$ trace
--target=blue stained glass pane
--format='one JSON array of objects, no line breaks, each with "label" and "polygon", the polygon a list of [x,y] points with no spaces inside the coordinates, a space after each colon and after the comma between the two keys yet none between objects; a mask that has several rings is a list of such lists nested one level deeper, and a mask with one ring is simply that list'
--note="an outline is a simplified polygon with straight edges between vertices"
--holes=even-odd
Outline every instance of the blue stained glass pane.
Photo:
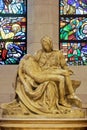
[{"label": "blue stained glass pane", "polygon": [[26,39],[26,18],[24,17],[0,17],[0,24],[1,28],[0,26],[1,32],[0,39]]},{"label": "blue stained glass pane", "polygon": [[68,65],[87,65],[87,42],[86,44],[87,38],[87,0],[59,0],[59,8],[60,6],[59,14],[60,12],[59,17],[60,15],[59,20],[59,36],[60,48],[65,56],[66,60]]},{"label": "blue stained glass pane", "polygon": [[20,60],[26,53],[26,43],[24,42],[0,42],[0,65],[11,64],[18,64]]},{"label": "blue stained glass pane", "polygon": [[74,14],[78,14],[82,15],[83,14],[87,14],[87,0],[60,0],[60,15],[65,15]]},{"label": "blue stained glass pane", "polygon": [[77,18],[69,17],[61,17],[60,20],[60,40],[87,40],[87,18],[83,17],[75,17]]},{"label": "blue stained glass pane", "polygon": [[74,42],[68,42],[70,43],[64,42],[66,43],[62,42],[64,43],[60,43],[60,48],[62,51],[64,55],[68,65],[87,65],[87,43],[84,42],[80,43],[82,42],[78,43]]},{"label": "blue stained glass pane", "polygon": [[3,14],[26,14],[26,0],[0,0],[0,13]]},{"label": "blue stained glass pane", "polygon": [[24,55],[26,54],[27,48],[27,19],[26,10],[27,12],[26,0],[0,0],[0,65],[14,64],[18,64],[20,60],[23,56]]}]

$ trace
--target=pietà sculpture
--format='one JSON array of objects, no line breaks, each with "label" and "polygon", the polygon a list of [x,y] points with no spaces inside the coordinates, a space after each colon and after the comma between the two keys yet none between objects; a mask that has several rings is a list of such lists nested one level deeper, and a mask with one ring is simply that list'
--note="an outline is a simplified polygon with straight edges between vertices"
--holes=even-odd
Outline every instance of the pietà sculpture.
[{"label": "piet\u00e0 sculpture", "polygon": [[16,95],[14,101],[11,102],[6,104],[2,104],[1,107],[3,111],[2,115],[5,116],[9,115],[10,116],[33,116],[58,117],[82,117],[85,115],[84,114],[81,108],[82,104],[81,100],[78,97],[75,93],[76,88],[80,85],[81,81],[71,80],[69,75],[73,75],[73,71],[69,69],[69,68],[66,63],[65,59],[61,51],[57,50],[53,50],[53,45],[52,40],[49,36],[44,36],[41,40],[42,49],[36,52],[35,55],[26,54],[21,60],[19,64],[15,83],[15,91]]}]

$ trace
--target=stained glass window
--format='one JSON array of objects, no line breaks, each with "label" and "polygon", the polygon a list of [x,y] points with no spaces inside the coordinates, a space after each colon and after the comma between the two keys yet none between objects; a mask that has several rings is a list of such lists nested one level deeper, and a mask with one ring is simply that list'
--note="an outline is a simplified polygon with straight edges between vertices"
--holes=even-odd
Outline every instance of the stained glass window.
[{"label": "stained glass window", "polygon": [[27,17],[26,0],[0,0],[0,65],[11,64],[18,64],[21,58],[26,54],[27,50],[27,44],[26,46],[27,42]]},{"label": "stained glass window", "polygon": [[59,38],[60,48],[65,56],[66,60],[69,66],[70,65],[87,65],[87,0],[59,0]]}]

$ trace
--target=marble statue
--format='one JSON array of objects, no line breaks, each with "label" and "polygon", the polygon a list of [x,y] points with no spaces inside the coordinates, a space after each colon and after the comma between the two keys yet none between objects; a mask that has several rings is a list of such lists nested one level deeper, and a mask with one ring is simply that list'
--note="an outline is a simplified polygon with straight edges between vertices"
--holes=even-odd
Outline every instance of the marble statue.
[{"label": "marble statue", "polygon": [[42,49],[36,52],[34,55],[26,54],[21,60],[18,67],[16,79],[15,84],[15,91],[16,95],[14,101],[10,102],[11,103],[2,104],[1,107],[3,111],[2,115],[5,116],[31,116],[35,117],[33,116],[58,117],[82,117],[85,115],[84,114],[81,108],[82,104],[81,100],[79,98],[75,93],[76,88],[80,85],[81,81],[71,80],[70,75],[72,75],[73,71],[69,69],[69,68],[66,63],[65,59],[61,51],[59,50],[53,50],[53,45],[52,40],[49,36],[44,36],[41,40]]}]

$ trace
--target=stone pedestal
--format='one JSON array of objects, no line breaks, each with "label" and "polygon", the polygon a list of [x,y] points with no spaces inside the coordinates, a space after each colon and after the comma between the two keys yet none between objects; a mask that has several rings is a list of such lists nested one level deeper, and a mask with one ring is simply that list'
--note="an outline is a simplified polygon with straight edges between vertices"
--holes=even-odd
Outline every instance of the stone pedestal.
[{"label": "stone pedestal", "polygon": [[24,119],[14,118],[15,119],[11,118],[4,118],[6,119],[1,118],[0,121],[0,130],[68,130],[66,129],[71,130],[87,130],[87,118],[79,118],[81,119],[76,118],[72,119],[72,118],[69,119],[65,118],[63,119],[59,118],[61,119],[57,118],[22,118]]}]

